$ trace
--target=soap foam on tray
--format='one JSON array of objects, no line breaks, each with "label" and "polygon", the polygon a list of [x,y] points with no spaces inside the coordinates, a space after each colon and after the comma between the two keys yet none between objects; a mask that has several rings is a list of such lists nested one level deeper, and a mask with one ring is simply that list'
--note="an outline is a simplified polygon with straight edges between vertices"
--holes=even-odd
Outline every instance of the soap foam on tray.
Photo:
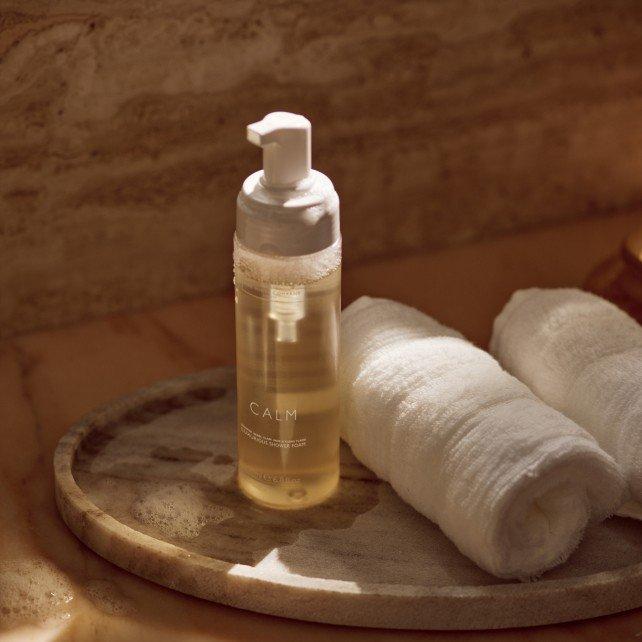
[{"label": "soap foam on tray", "polygon": [[160,483],[156,485],[149,484],[147,491],[132,505],[131,511],[133,516],[141,523],[155,527],[166,536],[175,539],[191,540],[197,538],[205,526],[221,522],[232,517],[234,513],[231,509],[210,503],[200,490],[193,487],[186,483],[172,484]]}]

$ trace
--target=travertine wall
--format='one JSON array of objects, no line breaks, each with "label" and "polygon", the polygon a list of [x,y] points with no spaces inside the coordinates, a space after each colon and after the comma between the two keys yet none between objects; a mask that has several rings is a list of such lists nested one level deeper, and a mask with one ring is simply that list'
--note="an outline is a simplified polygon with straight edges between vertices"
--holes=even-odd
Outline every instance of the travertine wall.
[{"label": "travertine wall", "polygon": [[314,122],[314,165],[332,177],[341,195],[346,258],[349,262],[389,253],[437,247],[547,222],[620,210],[642,199],[642,3],[637,0],[583,1],[447,0],[221,0],[0,0],[0,333],[5,335],[121,309],[146,307],[177,298],[217,291],[229,287],[235,195],[244,176],[259,165],[260,153],[244,141],[244,125],[277,108],[303,112]]}]

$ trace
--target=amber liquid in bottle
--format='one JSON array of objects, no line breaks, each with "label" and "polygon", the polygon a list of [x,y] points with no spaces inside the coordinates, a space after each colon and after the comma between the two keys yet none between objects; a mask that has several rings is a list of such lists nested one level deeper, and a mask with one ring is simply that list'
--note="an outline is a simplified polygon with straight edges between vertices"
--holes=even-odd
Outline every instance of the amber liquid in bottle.
[{"label": "amber liquid in bottle", "polygon": [[241,490],[253,500],[268,507],[283,509],[299,509],[320,503],[335,491],[339,478],[339,415],[338,372],[340,296],[340,264],[335,269],[315,282],[292,285],[269,284],[253,279],[237,267],[235,275],[237,374],[238,479]]}]

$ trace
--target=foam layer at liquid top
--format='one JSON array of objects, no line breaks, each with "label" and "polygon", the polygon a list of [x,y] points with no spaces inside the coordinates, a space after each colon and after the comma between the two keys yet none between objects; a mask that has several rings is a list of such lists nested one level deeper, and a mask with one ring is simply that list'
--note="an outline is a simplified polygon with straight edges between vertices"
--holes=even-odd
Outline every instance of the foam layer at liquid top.
[{"label": "foam layer at liquid top", "polygon": [[246,278],[259,282],[283,285],[302,285],[320,280],[338,268],[341,262],[341,237],[332,245],[317,253],[294,257],[277,257],[258,253],[248,249],[241,244],[235,236],[234,241],[234,266],[235,276],[241,275]]}]

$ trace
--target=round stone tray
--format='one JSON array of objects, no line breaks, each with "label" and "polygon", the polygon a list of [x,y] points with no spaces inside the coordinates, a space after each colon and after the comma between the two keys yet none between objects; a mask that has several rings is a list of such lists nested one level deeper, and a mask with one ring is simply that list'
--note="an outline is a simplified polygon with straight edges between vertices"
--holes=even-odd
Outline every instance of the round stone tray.
[{"label": "round stone tray", "polygon": [[321,506],[306,510],[281,512],[257,507],[238,492],[235,483],[235,372],[227,367],[163,382],[109,405],[84,418],[60,441],[55,454],[56,499],[61,515],[71,530],[94,551],[126,570],[163,585],[202,598],[259,612],[320,622],[377,627],[437,629],[497,628],[544,624],[597,616],[642,606],[642,523],[618,516],[591,528],[570,561],[533,583],[506,582],[490,576],[460,554],[436,526],[401,501],[391,489],[355,460],[348,447],[342,445],[342,481],[337,495]]}]

